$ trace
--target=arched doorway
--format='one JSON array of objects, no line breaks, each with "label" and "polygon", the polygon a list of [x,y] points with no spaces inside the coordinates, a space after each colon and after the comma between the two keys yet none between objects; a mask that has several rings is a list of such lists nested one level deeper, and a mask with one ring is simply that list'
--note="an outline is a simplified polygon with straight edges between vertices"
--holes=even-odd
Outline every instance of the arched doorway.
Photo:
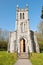
[{"label": "arched doorway", "polygon": [[20,41],[20,52],[25,52],[25,40],[22,38]]}]

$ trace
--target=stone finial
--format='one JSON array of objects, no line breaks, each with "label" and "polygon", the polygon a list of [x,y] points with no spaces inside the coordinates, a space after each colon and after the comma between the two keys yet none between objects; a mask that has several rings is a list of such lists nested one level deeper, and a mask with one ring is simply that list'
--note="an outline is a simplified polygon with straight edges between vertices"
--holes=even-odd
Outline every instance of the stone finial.
[{"label": "stone finial", "polygon": [[27,9],[28,8],[28,4],[26,4]]},{"label": "stone finial", "polygon": [[16,8],[17,12],[19,10],[19,6],[17,4]]},{"label": "stone finial", "polygon": [[17,4],[17,9],[19,7]]},{"label": "stone finial", "polygon": [[28,4],[26,4],[26,9],[28,12]]}]

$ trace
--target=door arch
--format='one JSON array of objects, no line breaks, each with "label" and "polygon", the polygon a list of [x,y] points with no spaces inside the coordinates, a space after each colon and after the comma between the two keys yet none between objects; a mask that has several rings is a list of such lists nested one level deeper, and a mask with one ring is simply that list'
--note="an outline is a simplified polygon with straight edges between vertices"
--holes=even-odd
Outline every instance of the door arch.
[{"label": "door arch", "polygon": [[25,39],[22,38],[20,41],[20,52],[25,52]]}]

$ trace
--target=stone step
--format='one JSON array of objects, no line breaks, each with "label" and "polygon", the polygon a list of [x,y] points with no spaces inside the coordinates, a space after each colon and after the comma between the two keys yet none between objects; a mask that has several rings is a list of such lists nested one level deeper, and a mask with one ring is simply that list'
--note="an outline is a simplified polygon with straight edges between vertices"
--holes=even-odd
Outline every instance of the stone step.
[{"label": "stone step", "polygon": [[18,54],[18,57],[21,59],[28,59],[28,53],[22,53]]}]

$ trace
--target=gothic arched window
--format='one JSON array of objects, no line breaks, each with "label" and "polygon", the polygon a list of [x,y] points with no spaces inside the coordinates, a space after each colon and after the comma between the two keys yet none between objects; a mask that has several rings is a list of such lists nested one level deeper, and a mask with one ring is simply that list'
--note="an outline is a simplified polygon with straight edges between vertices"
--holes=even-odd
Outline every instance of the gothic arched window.
[{"label": "gothic arched window", "polygon": [[22,19],[22,13],[20,13],[20,19]]},{"label": "gothic arched window", "polygon": [[20,19],[24,19],[24,13],[20,13]]},{"label": "gothic arched window", "polygon": [[23,14],[23,20],[24,18],[24,12]]}]

